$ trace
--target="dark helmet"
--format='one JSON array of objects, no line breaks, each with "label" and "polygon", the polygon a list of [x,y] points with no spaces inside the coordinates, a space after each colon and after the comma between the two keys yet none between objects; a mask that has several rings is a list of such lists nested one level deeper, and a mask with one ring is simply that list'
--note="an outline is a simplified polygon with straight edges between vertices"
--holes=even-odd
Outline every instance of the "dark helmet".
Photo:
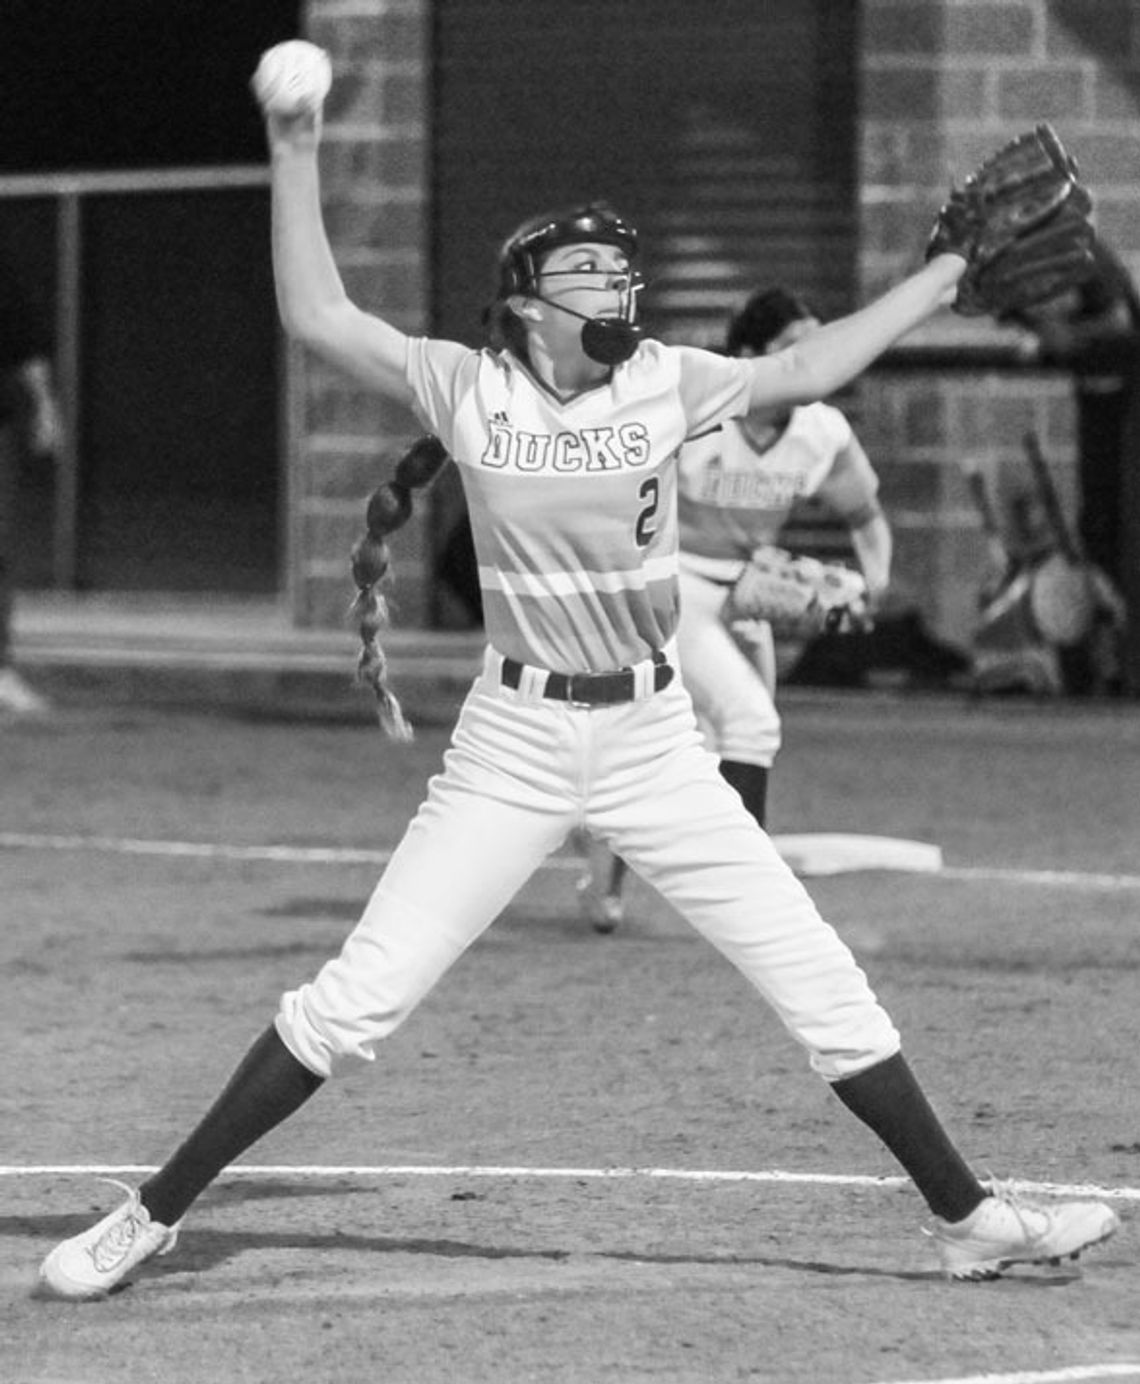
[{"label": "dark helmet", "polygon": [[529,294],[535,290],[540,259],[548,252],[561,246],[589,242],[613,245],[621,249],[632,263],[637,254],[638,236],[636,229],[605,202],[597,201],[533,217],[522,223],[502,245],[498,259],[499,278],[498,295],[501,300],[517,293]]},{"label": "dark helmet", "polygon": [[[505,301],[517,293],[540,299],[582,321],[582,348],[589,358],[607,366],[619,365],[633,356],[641,339],[641,329],[634,321],[640,280],[632,270],[638,239],[636,229],[605,202],[598,201],[534,217],[521,224],[502,246],[498,258],[499,278],[497,300],[488,313],[493,336],[501,337],[520,354],[526,351]],[[623,251],[632,268],[627,276],[621,317],[589,317],[541,295],[537,290],[541,258],[558,247],[589,242],[613,245]]]},{"label": "dark helmet", "polygon": [[791,322],[820,317],[815,310],[800,294],[778,287],[760,290],[752,294],[743,307],[732,319],[728,328],[725,349],[729,355],[737,356],[746,348],[763,355],[769,345]]}]

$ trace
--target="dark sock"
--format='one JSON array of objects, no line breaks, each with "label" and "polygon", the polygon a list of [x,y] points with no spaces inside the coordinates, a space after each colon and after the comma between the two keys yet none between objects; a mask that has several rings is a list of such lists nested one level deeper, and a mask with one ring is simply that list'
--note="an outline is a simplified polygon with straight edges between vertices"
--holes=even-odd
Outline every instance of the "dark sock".
[{"label": "dark sock", "polygon": [[769,770],[765,766],[721,759],[719,766],[722,777],[739,793],[746,808],[761,828],[765,828],[767,791]]},{"label": "dark sock", "polygon": [[934,1214],[950,1222],[965,1218],[986,1198],[986,1192],[951,1141],[903,1056],[898,1054],[854,1076],[832,1083],[832,1088],[845,1105],[883,1141],[905,1169]]},{"label": "dark sock", "polygon": [[611,857],[610,876],[607,888],[609,894],[614,897],[620,897],[623,891],[625,878],[628,872],[628,868],[624,860],[616,854]]},{"label": "dark sock", "polygon": [[323,1084],[323,1079],[304,1066],[289,1052],[272,1025],[254,1043],[224,1089],[200,1123],[162,1168],[140,1187],[140,1200],[156,1222],[168,1226],[176,1224],[204,1188],[230,1163],[255,1142],[294,1112]]}]

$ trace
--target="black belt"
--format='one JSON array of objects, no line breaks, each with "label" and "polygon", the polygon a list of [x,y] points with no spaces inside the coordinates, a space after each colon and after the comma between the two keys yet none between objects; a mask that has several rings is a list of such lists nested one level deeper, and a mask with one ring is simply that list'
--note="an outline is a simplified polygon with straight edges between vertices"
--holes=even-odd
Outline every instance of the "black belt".
[{"label": "black belt", "polygon": [[[636,697],[636,676],[633,668],[629,667],[605,673],[593,674],[584,673],[570,674],[547,672],[541,696],[550,699],[588,706],[618,704],[633,701]],[[653,692],[661,691],[671,683],[675,672],[661,651],[653,654]],[[504,687],[518,690],[525,665],[511,658],[503,657],[499,679]]]}]

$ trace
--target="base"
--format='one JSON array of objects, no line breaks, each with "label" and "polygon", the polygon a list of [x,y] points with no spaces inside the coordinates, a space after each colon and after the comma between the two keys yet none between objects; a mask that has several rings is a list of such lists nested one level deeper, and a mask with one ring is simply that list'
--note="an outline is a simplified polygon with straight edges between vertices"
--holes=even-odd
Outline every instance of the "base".
[{"label": "base", "polygon": [[772,840],[780,854],[797,875],[812,876],[871,870],[887,870],[913,872],[937,872],[943,867],[942,852],[938,846],[924,842],[880,836],[821,833],[817,834],[773,835]]}]

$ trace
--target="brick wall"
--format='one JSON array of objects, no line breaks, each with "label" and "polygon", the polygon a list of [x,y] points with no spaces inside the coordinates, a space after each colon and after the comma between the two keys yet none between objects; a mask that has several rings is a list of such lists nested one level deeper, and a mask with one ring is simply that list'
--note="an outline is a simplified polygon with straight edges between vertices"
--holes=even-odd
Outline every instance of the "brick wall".
[{"label": "brick wall", "polygon": [[[871,296],[915,266],[936,210],[949,185],[1005,139],[1043,118],[1051,120],[1079,159],[1097,200],[1099,229],[1140,277],[1140,8],[1133,0],[863,0],[861,7],[860,296]],[[885,500],[895,522],[899,594],[920,605],[935,631],[958,642],[970,637],[984,543],[960,464],[967,457],[1017,469],[1023,432],[1035,429],[1071,507],[1074,435],[1068,380],[1035,371],[874,372],[858,387],[856,407],[860,434],[883,477]],[[332,52],[336,73],[321,153],[325,208],[334,250],[353,298],[414,332],[428,327],[430,0],[307,0],[307,35]],[[410,414],[335,378],[294,351],[289,360],[289,575],[295,622],[325,627],[344,621],[347,554],[359,530],[362,500],[417,427]],[[400,624],[427,624],[429,605],[422,507],[398,542]],[[987,323],[942,314],[916,336],[937,344],[983,345],[1003,336]]]},{"label": "brick wall", "polygon": [[[861,48],[861,293],[866,299],[914,267],[944,191],[1000,143],[1044,118],[1052,122],[1079,163],[1096,199],[1099,231],[1140,280],[1140,8],[1130,0],[863,0]],[[859,387],[860,434],[883,475],[885,501],[896,522],[898,586],[919,604],[938,633],[960,642],[969,638],[985,553],[978,514],[965,489],[962,461],[972,459],[1012,475],[1023,465],[1022,434],[1036,430],[1071,514],[1074,497],[1074,426],[1071,385],[1065,376],[1024,369],[895,373],[875,370]],[[914,342],[961,346],[1009,344],[1012,337],[988,324],[946,313],[915,334]]]},{"label": "brick wall", "polygon": [[[335,82],[326,108],[320,160],[325,217],[334,254],[352,299],[410,332],[426,331],[429,297],[427,262],[429,238],[427,126],[428,0],[307,0],[306,36],[331,52]],[[360,388],[293,348],[288,361],[289,496],[288,501],[290,597],[295,624],[328,628],[343,623],[351,594],[346,556],[361,530],[364,500],[408,441],[421,431],[410,412]],[[398,547],[398,614],[401,625],[426,624],[423,515],[401,531]]]}]

